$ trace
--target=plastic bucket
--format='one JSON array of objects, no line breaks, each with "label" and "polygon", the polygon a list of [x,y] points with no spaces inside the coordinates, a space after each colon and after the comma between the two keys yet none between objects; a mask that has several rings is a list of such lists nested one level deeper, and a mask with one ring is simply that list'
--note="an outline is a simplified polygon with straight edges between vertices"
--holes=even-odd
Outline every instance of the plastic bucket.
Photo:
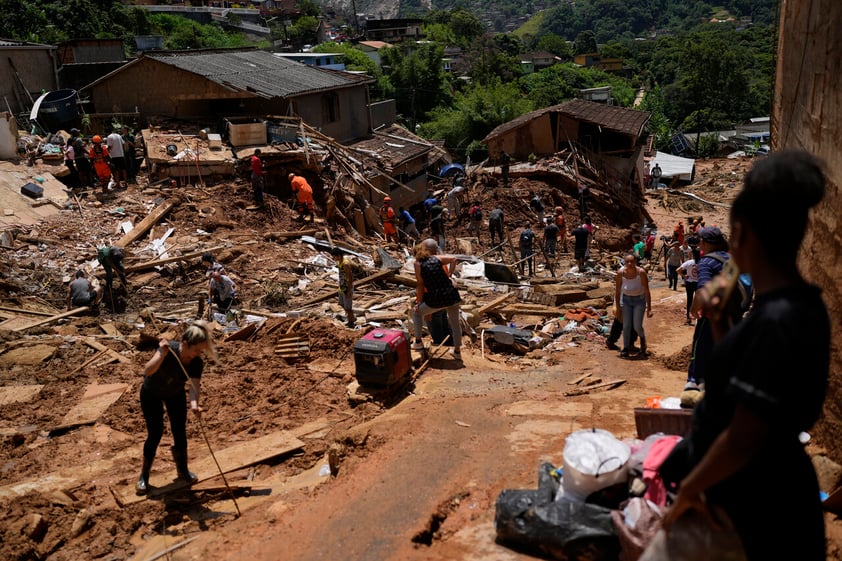
[{"label": "plastic bucket", "polygon": [[563,471],[562,486],[564,499],[575,502],[585,502],[588,496],[607,487],[627,481],[628,477],[628,461],[631,451],[628,445],[619,440],[610,432],[600,429],[590,429],[574,432],[567,437],[563,454]]}]

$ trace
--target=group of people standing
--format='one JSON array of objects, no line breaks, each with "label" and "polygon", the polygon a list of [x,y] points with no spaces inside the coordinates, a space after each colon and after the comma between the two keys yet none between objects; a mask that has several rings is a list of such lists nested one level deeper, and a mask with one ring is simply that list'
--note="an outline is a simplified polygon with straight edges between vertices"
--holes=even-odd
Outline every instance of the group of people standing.
[{"label": "group of people standing", "polygon": [[126,126],[118,126],[104,139],[99,135],[95,135],[91,138],[92,146],[88,148],[87,143],[78,128],[70,129],[70,136],[64,146],[64,163],[70,171],[71,185],[78,188],[98,187],[105,193],[111,188],[126,188],[129,182],[135,182],[138,168],[135,137]]}]

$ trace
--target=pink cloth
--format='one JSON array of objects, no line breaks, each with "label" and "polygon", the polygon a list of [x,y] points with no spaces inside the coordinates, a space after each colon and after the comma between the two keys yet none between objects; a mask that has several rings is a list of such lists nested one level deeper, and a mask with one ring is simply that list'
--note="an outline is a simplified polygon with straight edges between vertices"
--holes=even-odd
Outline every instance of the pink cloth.
[{"label": "pink cloth", "polygon": [[647,489],[644,495],[645,498],[660,506],[665,506],[667,498],[666,489],[658,471],[663,462],[670,453],[675,445],[680,441],[682,437],[677,435],[669,435],[657,440],[652,444],[648,453],[643,463],[643,480],[647,485]]}]

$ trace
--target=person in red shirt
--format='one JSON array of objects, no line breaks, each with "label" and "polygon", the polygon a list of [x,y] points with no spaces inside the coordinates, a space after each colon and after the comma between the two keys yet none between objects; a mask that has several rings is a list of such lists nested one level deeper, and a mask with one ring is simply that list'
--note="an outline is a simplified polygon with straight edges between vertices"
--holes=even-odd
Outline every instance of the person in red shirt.
[{"label": "person in red shirt", "polygon": [[561,243],[561,251],[566,253],[568,251],[567,240],[567,234],[566,221],[563,212],[563,208],[560,206],[555,206],[555,223],[559,229],[558,235]]},{"label": "person in red shirt", "polygon": [[651,260],[654,247],[656,240],[654,230],[650,230],[647,236],[644,241],[644,258],[647,260]]},{"label": "person in red shirt", "polygon": [[289,173],[288,177],[293,192],[297,194],[297,209],[299,213],[299,219],[303,219],[309,215],[310,221],[314,221],[314,213],[313,192],[312,188],[304,177],[295,175],[294,173]]},{"label": "person in red shirt", "polygon": [[395,221],[395,212],[391,205],[391,198],[387,196],[383,200],[383,204],[379,211],[379,215],[384,229],[385,238],[387,243],[397,241],[397,231]]},{"label": "person in red shirt", "polygon": [[263,192],[264,190],[263,163],[260,157],[261,153],[261,149],[256,149],[250,161],[251,167],[251,181],[253,192],[254,201],[255,205],[260,206],[264,204]]}]

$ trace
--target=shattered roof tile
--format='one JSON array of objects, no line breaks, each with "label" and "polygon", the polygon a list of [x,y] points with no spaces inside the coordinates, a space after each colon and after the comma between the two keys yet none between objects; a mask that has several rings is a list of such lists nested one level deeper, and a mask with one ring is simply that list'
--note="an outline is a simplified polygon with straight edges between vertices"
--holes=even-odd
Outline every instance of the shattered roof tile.
[{"label": "shattered roof tile", "polygon": [[275,56],[268,52],[256,50],[216,50],[212,51],[177,52],[162,52],[148,53],[143,56],[204,77],[227,88],[251,93],[265,98],[282,97],[290,97],[325,90],[337,89],[368,82],[370,78],[306,65]]},{"label": "shattered roof tile", "polygon": [[574,99],[561,104],[544,108],[524,114],[513,120],[498,126],[481,141],[486,143],[547,113],[554,112],[565,115],[580,121],[594,124],[609,130],[636,137],[642,134],[643,129],[650,117],[649,112],[582,100]]},{"label": "shattered roof tile", "polygon": [[415,135],[408,130],[398,125],[393,124],[375,131],[372,136],[346,145],[351,148],[378,154],[383,164],[389,168],[394,168],[405,161],[436,148],[429,142]]}]

